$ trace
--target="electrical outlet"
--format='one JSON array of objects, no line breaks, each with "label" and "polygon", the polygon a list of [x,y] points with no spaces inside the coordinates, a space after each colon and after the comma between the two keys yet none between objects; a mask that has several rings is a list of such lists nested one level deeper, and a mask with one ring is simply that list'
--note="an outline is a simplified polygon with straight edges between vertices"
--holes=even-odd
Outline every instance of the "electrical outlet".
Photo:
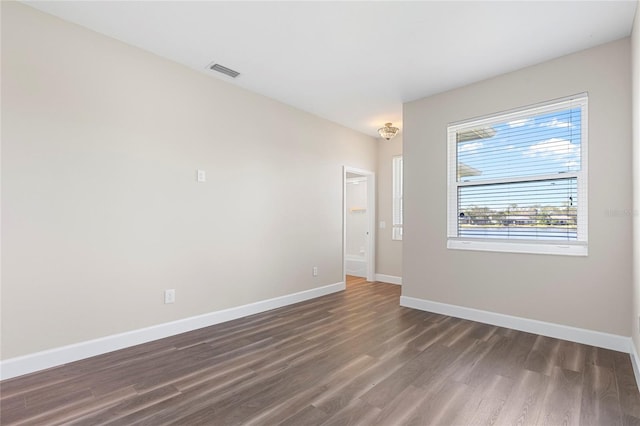
[{"label": "electrical outlet", "polygon": [[164,293],[164,303],[166,304],[170,304],[175,302],[175,289],[166,289]]},{"label": "electrical outlet", "polygon": [[314,266],[312,270],[312,275],[315,277],[319,276],[318,275],[318,267],[316,266]]},{"label": "electrical outlet", "polygon": [[197,172],[197,182],[202,183],[206,182],[206,172],[203,170],[198,169]]}]

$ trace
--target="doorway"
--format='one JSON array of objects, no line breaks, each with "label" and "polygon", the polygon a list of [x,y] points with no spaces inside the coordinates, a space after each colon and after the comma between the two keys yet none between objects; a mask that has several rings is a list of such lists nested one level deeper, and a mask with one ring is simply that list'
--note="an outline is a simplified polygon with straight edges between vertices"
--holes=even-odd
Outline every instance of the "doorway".
[{"label": "doorway", "polygon": [[344,166],[343,179],[343,274],[346,282],[347,276],[351,276],[364,278],[368,281],[375,281],[375,174],[370,171],[348,167]]}]

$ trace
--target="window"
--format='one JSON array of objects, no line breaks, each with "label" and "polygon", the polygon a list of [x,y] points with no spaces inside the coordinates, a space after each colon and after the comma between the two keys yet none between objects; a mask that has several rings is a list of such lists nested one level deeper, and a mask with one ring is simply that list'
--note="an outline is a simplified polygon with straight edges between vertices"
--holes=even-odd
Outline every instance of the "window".
[{"label": "window", "polygon": [[392,219],[393,223],[392,232],[392,240],[402,240],[403,232],[403,156],[397,156],[393,158],[392,168],[393,180],[393,206]]},{"label": "window", "polygon": [[587,95],[583,94],[578,96],[478,119],[448,125],[448,248],[530,253],[578,255],[587,255]]}]

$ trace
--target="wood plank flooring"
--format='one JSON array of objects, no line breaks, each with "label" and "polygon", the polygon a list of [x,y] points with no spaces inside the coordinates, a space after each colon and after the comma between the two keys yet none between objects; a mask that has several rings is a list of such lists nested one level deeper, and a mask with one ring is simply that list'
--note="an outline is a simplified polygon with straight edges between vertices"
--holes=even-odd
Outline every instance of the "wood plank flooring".
[{"label": "wood plank flooring", "polygon": [[0,424],[5,425],[24,424],[123,425],[423,425],[528,424],[551,425],[640,425],[640,397],[627,354],[401,307],[399,303],[400,286],[349,279],[346,291],[257,315],[84,360],[0,383]]}]

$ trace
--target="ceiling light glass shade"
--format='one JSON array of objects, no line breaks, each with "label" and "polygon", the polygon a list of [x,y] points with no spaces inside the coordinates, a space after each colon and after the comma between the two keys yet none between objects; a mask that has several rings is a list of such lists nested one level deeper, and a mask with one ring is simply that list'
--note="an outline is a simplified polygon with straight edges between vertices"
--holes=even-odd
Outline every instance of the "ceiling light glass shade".
[{"label": "ceiling light glass shade", "polygon": [[396,127],[392,127],[392,123],[385,123],[385,127],[379,128],[378,131],[381,137],[386,138],[384,139],[389,140],[392,138],[396,136],[400,129]]}]

